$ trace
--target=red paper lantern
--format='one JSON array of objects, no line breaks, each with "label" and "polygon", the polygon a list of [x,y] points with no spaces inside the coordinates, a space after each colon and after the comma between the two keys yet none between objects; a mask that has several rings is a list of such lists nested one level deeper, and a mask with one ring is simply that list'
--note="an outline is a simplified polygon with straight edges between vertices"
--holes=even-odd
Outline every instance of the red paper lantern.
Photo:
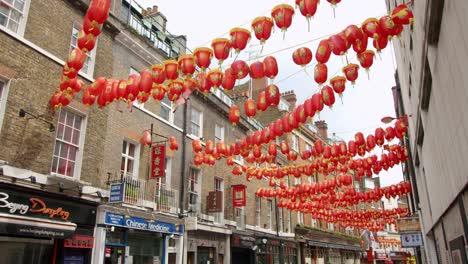
[{"label": "red paper lantern", "polygon": [[409,10],[406,4],[402,4],[393,9],[392,14],[392,18],[394,22],[394,23],[398,24],[405,25],[412,23],[413,23],[414,17],[414,16],[411,10]]},{"label": "red paper lantern", "polygon": [[330,57],[332,51],[330,45],[329,40],[327,39],[320,41],[318,46],[317,48],[316,55],[315,55],[318,62],[323,64],[327,63]]},{"label": "red paper lantern", "polygon": [[295,12],[293,7],[287,4],[282,4],[275,6],[272,10],[271,15],[275,22],[276,26],[282,30],[284,32],[290,27],[292,23],[292,19]]},{"label": "red paper lantern", "polygon": [[345,77],[341,76],[336,76],[330,80],[330,84],[331,84],[335,93],[339,94],[340,97],[342,97],[342,93],[345,91],[346,79]]},{"label": "red paper lantern", "polygon": [[152,141],[152,136],[150,131],[146,130],[143,134],[141,138],[140,139],[140,143],[145,146],[147,145],[151,145]]},{"label": "red paper lantern", "polygon": [[169,80],[174,80],[178,78],[178,65],[177,61],[173,60],[167,60],[163,62],[164,66],[164,70],[166,75],[166,78]]},{"label": "red paper lantern", "polygon": [[95,21],[90,20],[90,19],[86,14],[83,21],[83,30],[86,34],[90,34],[95,36],[96,37],[100,35],[101,33],[102,24],[100,24]]},{"label": "red paper lantern", "polygon": [[230,40],[225,38],[217,38],[212,41],[211,46],[212,46],[215,58],[218,60],[219,65],[221,65],[225,59],[229,58],[230,51],[232,46]]},{"label": "red paper lantern", "polygon": [[197,48],[195,49],[193,54],[195,57],[195,61],[197,65],[201,70],[203,72],[209,67],[211,63],[211,59],[213,56],[213,52],[210,48],[202,47],[201,48]]},{"label": "red paper lantern", "polygon": [[236,125],[240,120],[240,110],[238,106],[234,105],[233,104],[230,108],[229,113],[229,121],[230,121],[232,125]]},{"label": "red paper lantern", "polygon": [[331,108],[335,102],[335,98],[333,90],[330,86],[326,85],[321,89],[321,93],[322,99],[324,104]]},{"label": "red paper lantern", "polygon": [[375,139],[374,135],[371,134],[367,136],[366,141],[367,146],[368,150],[369,151],[374,149],[376,145]]},{"label": "red paper lantern", "polygon": [[77,44],[78,48],[82,50],[84,52],[89,52],[93,50],[95,46],[96,40],[96,36],[95,36],[91,34],[86,34],[83,29],[81,29],[78,34]]},{"label": "red paper lantern", "polygon": [[157,84],[156,87],[153,84],[153,89],[151,91],[151,95],[152,95],[154,100],[160,101],[163,100],[164,97],[166,93],[167,89],[167,87],[165,85],[161,84]]},{"label": "red paper lantern", "polygon": [[246,46],[251,37],[251,34],[249,30],[243,28],[239,28],[238,27],[231,29],[230,32],[232,48],[234,48],[237,54],[238,53],[246,48]]},{"label": "red paper lantern", "polygon": [[[367,48],[368,43],[368,39],[367,35],[363,34],[361,38],[356,40],[352,45],[353,45],[353,50],[358,54],[364,52]],[[362,31],[361,28],[360,30]]]},{"label": "red paper lantern", "polygon": [[176,151],[178,150],[178,145],[177,140],[174,136],[170,136],[172,137],[169,137],[169,146],[171,150]]},{"label": "red paper lantern", "polygon": [[[295,113],[295,119],[296,119],[298,124],[297,124],[296,128],[301,124],[305,123],[307,119],[307,116],[305,114],[305,110],[304,105],[300,105],[296,108]],[[293,111],[291,114],[292,114],[295,112]]]},{"label": "red paper lantern", "polygon": [[339,2],[340,4],[341,0],[327,0],[327,2],[328,2],[333,6],[331,7],[335,7]]},{"label": "red paper lantern", "polygon": [[95,101],[96,97],[97,96],[92,95],[89,88],[91,87],[89,85],[88,87],[84,89],[82,100],[82,103],[85,105],[93,105]]},{"label": "red paper lantern", "polygon": [[342,70],[347,80],[351,82],[354,86],[356,80],[358,77],[358,75],[359,65],[351,63],[351,64],[346,65]]},{"label": "red paper lantern", "polygon": [[357,54],[357,57],[361,65],[361,67],[365,68],[367,70],[372,66],[374,57],[375,55],[374,51],[370,50],[367,50],[359,54]]},{"label": "red paper lantern", "polygon": [[376,38],[374,38],[373,43],[374,48],[378,51],[376,52],[381,52],[381,50],[387,47],[388,43],[388,37],[384,35],[376,35]]},{"label": "red paper lantern", "polygon": [[195,71],[195,59],[194,55],[188,54],[187,54],[180,56],[180,58],[178,60],[178,65],[179,69],[184,76],[191,77]]},{"label": "red paper lantern", "polygon": [[271,18],[262,16],[263,17],[258,17],[253,20],[252,24],[252,28],[256,37],[260,42],[263,45],[267,39],[268,40],[270,38],[272,29],[273,27],[273,21]]},{"label": "red paper lantern", "polygon": [[290,151],[289,145],[287,141],[283,140],[280,143],[280,149],[281,153],[285,155],[289,153]]},{"label": "red paper lantern", "polygon": [[183,79],[184,85],[184,91],[186,90],[193,91],[198,88],[198,84],[196,80],[195,79],[190,77],[187,77]]},{"label": "red paper lantern", "polygon": [[175,102],[178,100],[183,91],[184,87],[184,83],[182,80],[178,79],[168,84],[168,92],[167,96],[170,101]]},{"label": "red paper lantern", "polygon": [[157,84],[161,84],[165,81],[166,77],[166,72],[165,74],[164,66],[160,65],[152,65],[151,70],[152,77],[152,81]]},{"label": "red paper lantern", "polygon": [[[140,76],[136,74],[131,74],[127,80],[127,88],[126,86],[127,94],[127,99],[131,101],[134,101],[138,95],[139,91]],[[107,82],[106,80],[103,84],[101,82],[102,87],[101,91],[104,90]],[[96,95],[101,94],[101,92],[97,93],[96,94]]]},{"label": "red paper lantern", "polygon": [[78,48],[74,48],[69,55],[66,63],[70,71],[78,73],[81,69],[83,66],[86,59],[86,53],[81,50]]},{"label": "red paper lantern", "polygon": [[304,67],[312,61],[312,53],[310,49],[306,47],[302,47],[297,49],[296,49],[293,54],[293,59],[294,63],[303,67]]},{"label": "red paper lantern", "polygon": [[91,21],[95,21],[100,24],[104,23],[108,17],[111,4],[111,0],[92,0],[90,4],[88,9],[86,15]]},{"label": "red paper lantern", "polygon": [[205,94],[208,94],[210,91],[212,87],[212,84],[210,80],[208,78],[206,73],[200,72],[197,76],[198,87],[199,91]]},{"label": "red paper lantern", "polygon": [[256,115],[256,106],[255,101],[251,99],[247,99],[244,104],[244,109],[246,116],[250,118]]},{"label": "red paper lantern", "polygon": [[213,88],[219,88],[222,84],[223,78],[223,74],[220,70],[216,69],[214,69],[209,71],[207,77],[208,79],[211,83]]},{"label": "red paper lantern", "polygon": [[268,56],[264,58],[263,62],[265,69],[265,77],[272,79],[273,79],[277,76],[278,72],[278,66],[277,62],[275,58],[271,56]]},{"label": "red paper lantern", "polygon": [[324,104],[322,96],[320,93],[315,93],[312,97],[312,104],[315,111],[319,112],[323,110]]},{"label": "red paper lantern", "polygon": [[249,67],[245,61],[241,60],[237,60],[232,63],[231,67],[233,75],[237,78],[236,79],[240,80],[246,77],[249,73]]},{"label": "red paper lantern", "polygon": [[349,25],[344,31],[346,39],[350,44],[354,44],[357,40],[361,40],[363,38],[364,34],[360,28],[355,25]]},{"label": "red paper lantern", "polygon": [[316,110],[311,97],[304,102],[304,112],[307,117],[312,117],[316,114],[315,113]]},{"label": "red paper lantern", "polygon": [[376,142],[376,143],[378,146],[382,146],[384,144],[384,140],[385,132],[382,128],[377,128],[375,131],[374,135]]},{"label": "red paper lantern", "polygon": [[264,66],[262,62],[258,61],[253,63],[250,66],[250,77],[253,79],[259,79],[264,78],[265,74]]},{"label": "red paper lantern", "polygon": [[279,88],[275,85],[271,84],[273,85],[270,85],[265,88],[265,97],[267,105],[273,106],[277,106],[279,104],[280,100],[280,93]]},{"label": "red paper lantern", "polygon": [[325,81],[326,83],[328,71],[327,66],[326,64],[319,63],[315,66],[314,73],[314,80],[320,85],[322,85]]},{"label": "red paper lantern", "polygon": [[233,74],[233,70],[231,68],[227,68],[224,73],[223,77],[222,86],[225,90],[231,90],[234,88],[236,80],[236,76]]},{"label": "red paper lantern", "polygon": [[268,147],[268,154],[271,156],[276,156],[277,154],[277,147],[276,143],[272,142],[271,142]]},{"label": "red paper lantern", "polygon": [[377,19],[375,18],[367,18],[363,23],[361,27],[364,33],[370,38],[376,38],[379,33],[379,23]]},{"label": "red paper lantern", "polygon": [[315,14],[316,13],[319,0],[296,0],[296,5],[299,9],[302,15],[305,16],[308,22],[309,23],[311,16],[312,18]]},{"label": "red paper lantern", "polygon": [[333,53],[338,56],[346,54],[347,48],[346,38],[339,34],[336,34],[329,37],[329,43],[331,47]]},{"label": "red paper lantern", "polygon": [[257,110],[261,111],[261,112],[265,111],[268,107],[268,104],[266,99],[266,95],[265,91],[263,91],[259,93],[257,100]]},{"label": "red paper lantern", "polygon": [[152,82],[153,84],[152,77],[152,73],[148,70],[144,70],[140,72],[140,81],[138,86],[139,92],[150,93],[152,88]]}]

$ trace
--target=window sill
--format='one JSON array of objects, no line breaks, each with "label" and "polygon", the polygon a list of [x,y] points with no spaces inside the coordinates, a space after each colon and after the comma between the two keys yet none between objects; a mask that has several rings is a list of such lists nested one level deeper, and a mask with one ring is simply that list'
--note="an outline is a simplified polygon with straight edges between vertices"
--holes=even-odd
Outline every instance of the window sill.
[{"label": "window sill", "polygon": [[183,132],[182,128],[181,128],[177,126],[171,122],[168,121],[154,113],[144,108],[144,106],[139,106],[133,105],[134,108],[138,109],[144,113],[149,115],[152,117],[157,119],[167,125],[179,131],[179,132]]},{"label": "window sill", "polygon": [[73,183],[77,183],[83,186],[91,186],[91,183],[83,181],[80,180],[75,177],[66,176],[55,173],[51,173],[49,177],[48,175],[48,179],[53,180],[58,182]]}]

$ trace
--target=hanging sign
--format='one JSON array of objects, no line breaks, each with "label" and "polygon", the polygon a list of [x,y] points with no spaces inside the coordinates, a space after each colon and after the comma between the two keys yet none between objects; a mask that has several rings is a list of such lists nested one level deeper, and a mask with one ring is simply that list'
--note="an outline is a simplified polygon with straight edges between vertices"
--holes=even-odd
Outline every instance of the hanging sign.
[{"label": "hanging sign", "polygon": [[246,185],[234,185],[232,195],[233,207],[235,207],[233,208],[246,206]]},{"label": "hanging sign", "polygon": [[219,191],[212,191],[214,192],[209,192],[209,194],[207,198],[207,209],[208,213],[217,213],[222,212],[222,198],[223,192]]},{"label": "hanging sign", "polygon": [[401,234],[401,244],[403,248],[419,247],[423,245],[421,234],[422,233],[409,233],[405,234]]},{"label": "hanging sign", "polygon": [[420,220],[419,222],[419,217],[405,217],[407,218],[403,218],[397,219],[397,223],[398,231],[401,233],[414,233],[419,232],[421,231]]},{"label": "hanging sign", "polygon": [[160,178],[165,176],[165,148],[166,148],[165,144],[158,144],[151,147],[151,163],[152,161],[151,168],[151,178]]}]

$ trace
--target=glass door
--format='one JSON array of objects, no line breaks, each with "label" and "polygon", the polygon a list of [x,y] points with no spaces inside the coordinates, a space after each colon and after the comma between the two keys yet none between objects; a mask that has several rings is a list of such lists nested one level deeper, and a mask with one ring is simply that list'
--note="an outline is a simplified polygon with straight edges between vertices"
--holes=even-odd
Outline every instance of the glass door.
[{"label": "glass door", "polygon": [[124,264],[125,252],[125,247],[119,246],[106,246],[105,249],[104,264]]}]

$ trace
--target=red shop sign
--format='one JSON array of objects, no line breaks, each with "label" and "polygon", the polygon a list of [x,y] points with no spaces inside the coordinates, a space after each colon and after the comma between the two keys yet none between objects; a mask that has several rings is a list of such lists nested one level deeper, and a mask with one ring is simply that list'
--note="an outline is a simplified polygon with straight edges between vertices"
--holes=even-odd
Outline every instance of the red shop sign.
[{"label": "red shop sign", "polygon": [[160,144],[152,146],[151,151],[151,163],[152,161],[151,170],[151,178],[157,178],[164,177],[165,175],[165,150],[166,146],[163,144]]},{"label": "red shop sign", "polygon": [[86,248],[88,249],[93,248],[94,237],[90,236],[77,235],[73,235],[72,237],[68,239],[64,239],[64,247],[69,248]]},{"label": "red shop sign", "polygon": [[232,199],[234,208],[246,206],[246,185],[234,185],[232,195],[233,193]]}]

